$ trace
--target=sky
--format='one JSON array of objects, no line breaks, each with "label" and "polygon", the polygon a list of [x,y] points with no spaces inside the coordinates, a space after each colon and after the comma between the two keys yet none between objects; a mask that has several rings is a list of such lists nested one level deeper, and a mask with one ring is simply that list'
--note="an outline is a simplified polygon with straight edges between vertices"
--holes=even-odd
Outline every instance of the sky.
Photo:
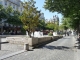
[{"label": "sky", "polygon": [[[35,0],[36,2],[35,6],[38,7],[38,10],[41,10],[42,14],[43,12],[44,14],[45,19],[51,19],[54,18],[52,17],[56,15],[60,18],[59,19],[61,23],[62,15],[57,13],[58,12],[51,13],[53,12],[49,12],[49,10],[46,10],[43,8],[45,0]],[[22,1],[23,1],[24,0],[22,0]]]}]

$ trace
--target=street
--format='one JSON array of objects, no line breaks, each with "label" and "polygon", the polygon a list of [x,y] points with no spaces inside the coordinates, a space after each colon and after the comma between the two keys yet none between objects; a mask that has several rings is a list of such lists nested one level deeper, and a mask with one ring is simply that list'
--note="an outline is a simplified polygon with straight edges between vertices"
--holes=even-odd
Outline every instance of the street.
[{"label": "street", "polygon": [[52,43],[47,44],[44,46],[37,48],[33,49],[33,51],[30,51],[19,54],[8,58],[2,60],[79,60],[78,53],[79,52],[80,52],[79,50],[78,50],[74,47],[76,42],[73,36],[66,36],[68,37],[64,37],[56,41],[50,42]]}]

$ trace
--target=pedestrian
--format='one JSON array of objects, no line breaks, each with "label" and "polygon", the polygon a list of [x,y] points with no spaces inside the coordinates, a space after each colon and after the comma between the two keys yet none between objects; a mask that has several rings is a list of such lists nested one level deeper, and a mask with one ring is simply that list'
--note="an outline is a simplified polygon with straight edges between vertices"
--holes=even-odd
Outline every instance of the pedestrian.
[{"label": "pedestrian", "polygon": [[67,36],[69,36],[69,32],[67,32]]}]

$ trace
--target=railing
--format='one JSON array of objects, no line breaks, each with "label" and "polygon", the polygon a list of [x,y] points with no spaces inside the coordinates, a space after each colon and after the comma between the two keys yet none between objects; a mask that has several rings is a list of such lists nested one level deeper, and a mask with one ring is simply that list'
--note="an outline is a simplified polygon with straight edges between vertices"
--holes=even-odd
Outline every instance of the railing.
[{"label": "railing", "polygon": [[20,0],[8,0],[11,2],[18,5],[19,7],[20,5]]}]

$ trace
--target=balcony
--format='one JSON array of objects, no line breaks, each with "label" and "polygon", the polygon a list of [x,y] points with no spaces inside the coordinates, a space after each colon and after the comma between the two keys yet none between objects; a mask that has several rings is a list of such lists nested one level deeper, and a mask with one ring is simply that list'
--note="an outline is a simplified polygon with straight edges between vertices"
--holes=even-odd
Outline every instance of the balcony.
[{"label": "balcony", "polygon": [[7,0],[9,1],[19,6],[20,6],[20,0]]}]

